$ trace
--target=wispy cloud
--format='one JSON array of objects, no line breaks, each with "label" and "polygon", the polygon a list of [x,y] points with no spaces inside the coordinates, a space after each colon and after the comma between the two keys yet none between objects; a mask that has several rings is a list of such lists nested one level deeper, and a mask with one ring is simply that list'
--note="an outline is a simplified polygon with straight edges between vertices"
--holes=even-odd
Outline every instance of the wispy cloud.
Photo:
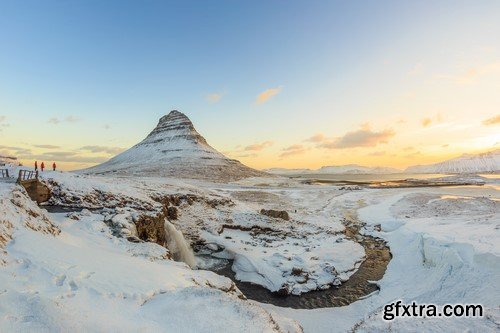
[{"label": "wispy cloud", "polygon": [[312,142],[316,143],[325,141],[326,139],[325,135],[321,133],[318,133],[305,140],[307,142]]},{"label": "wispy cloud", "polygon": [[432,123],[432,119],[428,117],[424,118],[421,121],[421,123],[423,127],[427,127]]},{"label": "wispy cloud", "polygon": [[7,116],[0,116],[0,131],[2,131],[4,127],[5,128],[10,126],[11,125],[5,122],[7,118],[5,117]]},{"label": "wispy cloud", "polygon": [[273,142],[271,141],[265,141],[263,142],[254,144],[246,146],[243,150],[246,151],[260,151],[264,149],[273,145]]},{"label": "wispy cloud", "polygon": [[87,145],[89,146],[84,146],[79,149],[83,151],[88,151],[94,153],[96,153],[117,154],[122,152],[126,149],[118,147],[103,146],[91,145]]},{"label": "wispy cloud", "polygon": [[459,74],[439,74],[434,77],[438,79],[448,80],[457,84],[463,85],[474,84],[478,83],[480,78],[487,75],[496,73],[500,73],[500,61],[495,61],[497,62],[493,62],[469,68],[463,71]]},{"label": "wispy cloud", "polygon": [[339,149],[359,147],[371,147],[376,146],[383,143],[387,143],[391,137],[395,135],[395,131],[388,129],[381,131],[372,131],[367,124],[362,126],[359,130],[346,133],[344,136],[331,140],[326,140],[319,145],[318,147],[330,149]]},{"label": "wispy cloud", "polygon": [[41,144],[37,145],[33,145],[33,147],[45,149],[58,149],[62,148],[60,146],[45,144]]},{"label": "wispy cloud", "polygon": [[487,126],[500,124],[500,113],[499,115],[483,120],[482,124]]},{"label": "wispy cloud", "polygon": [[54,124],[56,125],[64,121],[64,122],[68,122],[72,123],[77,122],[82,120],[81,118],[75,115],[70,115],[62,119],[60,119],[56,117],[53,117],[48,120],[48,123]]},{"label": "wispy cloud", "polygon": [[299,155],[305,153],[308,149],[302,145],[300,144],[294,144],[296,145],[292,145],[283,149],[282,148],[282,153],[280,155],[281,159],[282,158],[294,155]]},{"label": "wispy cloud", "polygon": [[426,117],[421,119],[421,124],[424,128],[429,126],[434,123],[442,123],[443,121],[442,115],[438,113],[433,117]]},{"label": "wispy cloud", "polygon": [[368,154],[370,156],[383,156],[387,153],[384,151],[375,151]]},{"label": "wispy cloud", "polygon": [[257,104],[261,104],[266,102],[274,96],[280,93],[282,89],[282,87],[278,87],[276,88],[272,88],[268,89],[261,93],[257,96],[256,101]]},{"label": "wispy cloud", "polygon": [[70,122],[77,122],[81,120],[81,118],[77,116],[73,115],[70,115],[65,118],[65,121]]},{"label": "wispy cloud", "polygon": [[225,93],[216,92],[214,93],[210,93],[205,96],[206,101],[210,103],[214,103],[218,102],[222,99],[225,94]]}]

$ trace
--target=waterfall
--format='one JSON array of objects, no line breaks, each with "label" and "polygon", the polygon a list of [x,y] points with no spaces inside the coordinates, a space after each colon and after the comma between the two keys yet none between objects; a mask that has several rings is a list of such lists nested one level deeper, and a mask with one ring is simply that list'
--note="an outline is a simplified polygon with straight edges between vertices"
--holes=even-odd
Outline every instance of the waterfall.
[{"label": "waterfall", "polygon": [[167,239],[167,246],[173,256],[174,260],[184,262],[192,268],[196,268],[196,261],[192,250],[189,244],[184,237],[181,231],[177,230],[174,225],[165,218],[165,228]]}]

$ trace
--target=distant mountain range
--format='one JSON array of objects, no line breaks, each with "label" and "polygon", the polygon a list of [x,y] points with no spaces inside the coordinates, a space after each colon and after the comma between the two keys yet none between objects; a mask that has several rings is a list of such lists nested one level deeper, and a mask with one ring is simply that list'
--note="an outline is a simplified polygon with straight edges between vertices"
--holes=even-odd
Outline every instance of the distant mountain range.
[{"label": "distant mountain range", "polygon": [[270,176],[263,172],[248,167],[236,160],[228,158],[209,145],[203,136],[198,133],[189,118],[184,114],[174,109],[169,114],[162,117],[156,127],[144,140],[106,162],[78,172],[89,174],[110,174],[136,176],[163,177],[172,177],[202,179],[217,181],[231,181],[254,176]]},{"label": "distant mountain range", "polygon": [[313,170],[309,169],[293,169],[277,168],[265,169],[266,172],[273,174],[287,175],[302,174],[383,174],[400,173],[403,171],[398,169],[386,167],[368,167],[355,164],[348,164],[350,165],[328,166],[324,166],[318,169]]},{"label": "distant mountain range", "polygon": [[490,152],[478,154],[465,154],[459,157],[442,162],[428,165],[419,165],[408,167],[404,172],[413,173],[468,173],[491,172],[495,172],[500,171],[500,149],[498,149]]},{"label": "distant mountain range", "polygon": [[265,169],[264,171],[272,174],[285,175],[314,174],[383,174],[406,173],[446,173],[459,174],[470,173],[493,172],[500,172],[500,149],[489,152],[478,154],[465,154],[459,157],[433,164],[411,166],[403,170],[386,167],[368,167],[355,164],[332,166],[324,166],[318,169],[313,170],[309,169],[295,169],[277,168]]}]

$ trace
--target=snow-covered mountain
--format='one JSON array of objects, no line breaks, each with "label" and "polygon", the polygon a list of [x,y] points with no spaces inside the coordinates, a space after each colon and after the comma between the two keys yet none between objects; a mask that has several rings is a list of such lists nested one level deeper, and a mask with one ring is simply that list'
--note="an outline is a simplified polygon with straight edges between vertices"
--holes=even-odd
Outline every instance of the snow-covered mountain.
[{"label": "snow-covered mountain", "polygon": [[230,181],[253,176],[264,176],[268,174],[248,167],[236,160],[228,158],[210,146],[203,137],[197,132],[189,118],[181,112],[174,110],[167,115],[162,117],[154,130],[141,142],[104,163],[81,171],[82,173],[131,175],[165,177],[173,177],[203,179],[218,181]]},{"label": "snow-covered mountain", "polygon": [[287,175],[310,174],[388,174],[399,173],[402,171],[394,168],[384,167],[368,167],[355,164],[348,164],[350,165],[328,166],[324,166],[320,168],[315,170],[307,169],[297,169],[275,168],[267,169],[263,171],[273,174]]},{"label": "snow-covered mountain", "polygon": [[315,171],[314,173],[325,174],[388,174],[401,172],[402,171],[394,168],[384,167],[368,167],[355,164],[348,164],[350,165],[330,166],[324,166]]},{"label": "snow-covered mountain", "polygon": [[490,152],[478,154],[465,154],[459,157],[435,164],[410,166],[404,171],[410,173],[467,173],[490,172],[500,171],[500,149],[498,149]]}]

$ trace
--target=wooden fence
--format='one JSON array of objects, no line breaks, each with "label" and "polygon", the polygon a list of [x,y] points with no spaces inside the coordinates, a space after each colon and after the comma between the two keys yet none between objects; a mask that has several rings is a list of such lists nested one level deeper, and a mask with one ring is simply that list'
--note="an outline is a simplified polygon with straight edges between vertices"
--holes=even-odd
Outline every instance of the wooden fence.
[{"label": "wooden fence", "polygon": [[30,180],[38,178],[38,171],[22,170],[19,171],[18,182],[23,181]]},{"label": "wooden fence", "polygon": [[0,169],[0,178],[9,178],[9,170],[7,169]]}]

